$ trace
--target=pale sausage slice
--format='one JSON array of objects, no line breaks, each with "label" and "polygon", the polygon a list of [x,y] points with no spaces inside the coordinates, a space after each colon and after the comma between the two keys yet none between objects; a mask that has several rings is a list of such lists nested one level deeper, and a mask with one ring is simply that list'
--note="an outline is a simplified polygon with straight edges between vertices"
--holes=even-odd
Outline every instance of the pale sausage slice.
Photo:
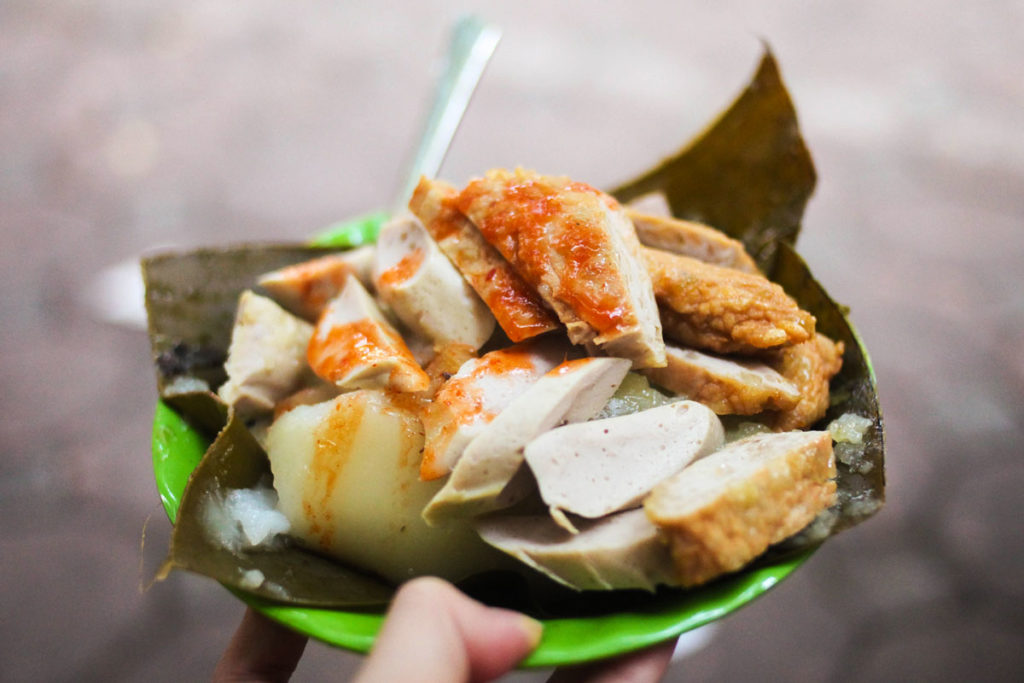
[{"label": "pale sausage slice", "polygon": [[627,206],[626,212],[633,224],[640,242],[645,246],[687,256],[705,262],[732,268],[755,274],[760,272],[755,263],[746,251],[742,243],[707,225],[666,216],[650,215]]},{"label": "pale sausage slice", "polygon": [[240,297],[225,368],[229,379],[217,390],[220,398],[241,414],[248,417],[271,412],[277,402],[293,393],[304,385],[308,379],[314,379],[305,362],[305,350],[313,331],[310,324],[293,316],[271,300],[247,290]]},{"label": "pale sausage slice", "polygon": [[408,347],[396,330],[389,324],[372,298],[354,276],[350,274],[340,294],[328,303],[317,324],[307,350],[307,358],[310,366],[319,377],[344,389],[357,388],[387,388],[403,392],[416,392],[426,390],[430,385],[430,378],[417,363]]},{"label": "pale sausage slice", "polygon": [[449,473],[469,443],[508,405],[542,376],[565,359],[572,347],[559,338],[545,337],[526,341],[466,361],[459,369],[439,390],[421,416],[425,434],[425,441],[420,472],[424,480],[437,479]]},{"label": "pale sausage slice", "polygon": [[653,591],[657,585],[673,583],[674,575],[670,554],[656,527],[648,520],[642,509],[634,509],[593,521],[583,521],[578,534],[571,534],[544,516],[506,516],[481,518],[476,527],[483,540],[560,583],[576,590],[642,589]]},{"label": "pale sausage slice", "polygon": [[654,488],[643,504],[648,516],[664,533],[670,542],[678,581],[683,586],[697,585],[726,572],[738,570],[773,544],[793,535],[812,521],[817,514],[835,501],[836,473],[830,434],[822,431],[759,434],[735,442],[696,462]]},{"label": "pale sausage slice", "polygon": [[796,385],[764,362],[752,359],[728,358],[666,344],[667,367],[647,369],[643,371],[653,382],[673,392],[704,404],[720,415],[730,414],[751,415],[768,409],[785,410],[793,408],[801,400],[801,393]]},{"label": "pale sausage slice", "polygon": [[460,343],[479,349],[490,337],[496,324],[493,315],[434,242],[417,219],[409,215],[393,219],[383,226],[378,239],[373,276],[378,296],[407,327],[438,345]]},{"label": "pale sausage slice", "polygon": [[349,275],[355,275],[365,287],[370,285],[369,266],[373,258],[373,246],[365,246],[357,249],[325,256],[279,269],[261,276],[257,282],[284,308],[309,321],[316,321],[326,304],[340,292]]},{"label": "pale sausage slice", "polygon": [[447,519],[479,515],[517,502],[524,490],[509,486],[523,462],[522,449],[529,440],[563,422],[585,420],[600,411],[622,381],[631,366],[629,360],[609,358],[584,358],[565,362],[549,372],[513,401],[469,443],[442,490],[435,495],[423,512],[424,519],[431,524],[437,524]]},{"label": "pale sausage slice", "polygon": [[589,518],[596,518],[620,510],[639,505],[643,497],[658,483],[674,474],[691,462],[718,449],[724,442],[724,430],[717,416],[705,406],[692,401],[680,401],[627,415],[564,426],[542,434],[525,446],[524,456],[536,479],[542,497],[558,520],[565,523],[560,510]]}]

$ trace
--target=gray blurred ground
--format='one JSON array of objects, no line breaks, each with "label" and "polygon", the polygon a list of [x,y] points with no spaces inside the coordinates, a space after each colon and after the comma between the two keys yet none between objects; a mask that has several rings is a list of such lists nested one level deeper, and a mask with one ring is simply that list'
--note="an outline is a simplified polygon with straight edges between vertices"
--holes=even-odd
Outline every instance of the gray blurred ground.
[{"label": "gray blurred ground", "polygon": [[[888,430],[889,504],[877,518],[829,542],[802,570],[767,596],[723,621],[707,647],[674,666],[668,680],[1021,680],[1024,676],[1024,545],[1020,510],[1024,485],[1024,350],[1024,6],[1019,2],[939,2],[725,3],[713,10],[690,3],[550,3],[531,0],[477,8],[506,32],[443,172],[456,182],[492,166],[520,164],[609,187],[673,151],[733,96],[755,65],[762,37],[772,43],[793,92],[821,179],[808,212],[800,248],[835,298],[848,304],[876,362]],[[181,574],[140,594],[165,548],[169,526],[158,505],[148,451],[154,388],[144,334],[99,320],[84,299],[98,272],[159,246],[303,238],[331,221],[387,204],[418,128],[446,25],[465,4],[354,7],[340,2],[40,2],[3,0],[0,11],[0,680],[201,680],[207,677],[242,613],[242,606],[213,582]],[[342,679],[357,657],[313,643],[295,680]],[[147,544],[140,552],[140,531],[149,517]]]}]

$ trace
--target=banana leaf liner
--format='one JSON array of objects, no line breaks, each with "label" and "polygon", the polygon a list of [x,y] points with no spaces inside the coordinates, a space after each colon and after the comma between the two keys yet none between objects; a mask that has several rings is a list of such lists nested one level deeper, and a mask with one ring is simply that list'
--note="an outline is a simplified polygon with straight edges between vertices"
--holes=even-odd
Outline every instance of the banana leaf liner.
[{"label": "banana leaf liner", "polygon": [[[223,370],[238,296],[263,273],[337,249],[373,241],[383,216],[376,214],[333,229],[316,240],[318,245],[249,245],[160,255],[143,260],[150,338],[163,410],[199,443],[210,444],[183,491],[162,493],[169,516],[177,519],[162,577],[173,568],[187,569],[214,578],[235,591],[279,603],[326,608],[357,609],[386,603],[394,587],[358,570],[292,545],[265,552],[233,553],[210,542],[198,518],[201,501],[232,488],[249,487],[271,476],[266,455],[245,427],[211,392],[226,378]],[[864,520],[884,503],[884,438],[875,377],[867,353],[842,306],[831,299],[792,247],[799,232],[801,217],[817,176],[800,132],[795,111],[772,54],[766,51],[750,84],[714,124],[681,151],[641,177],[612,191],[623,202],[654,191],[664,194],[675,216],[706,222],[743,241],[764,272],[817,318],[818,330],[845,344],[843,369],[832,381],[832,406],[817,428],[843,413],[854,412],[871,420],[857,471],[838,462],[839,502],[799,535],[771,549],[743,572],[807,552],[830,535]],[[564,590],[531,590],[517,578],[480,576],[466,584],[474,593],[536,615],[601,613],[627,605],[637,609],[688,591],[664,588],[653,595],[628,591],[582,597]],[[158,470],[166,465],[166,434],[154,433],[154,463]],[[724,591],[736,577],[725,577],[698,591]],[[266,580],[255,589],[243,577],[256,569]]]},{"label": "banana leaf liner", "polygon": [[794,105],[782,80],[777,63],[770,51],[766,51],[750,83],[729,108],[701,135],[675,155],[648,172],[612,191],[620,201],[627,202],[651,192],[660,192],[666,199],[673,215],[711,225],[741,241],[764,273],[771,273],[778,243],[794,244],[799,233],[803,212],[816,184],[816,173],[807,147],[800,133]]}]

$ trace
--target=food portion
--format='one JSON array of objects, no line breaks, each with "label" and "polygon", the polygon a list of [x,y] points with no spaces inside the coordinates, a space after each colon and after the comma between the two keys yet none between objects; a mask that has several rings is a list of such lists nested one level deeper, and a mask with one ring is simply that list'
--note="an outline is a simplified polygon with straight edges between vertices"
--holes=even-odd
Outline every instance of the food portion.
[{"label": "food portion", "polygon": [[844,346],[842,342],[837,343],[822,334],[816,334],[813,339],[781,350],[774,364],[781,375],[797,386],[800,398],[794,407],[780,410],[771,423],[774,428],[780,431],[802,429],[809,427],[824,416],[829,406],[829,381],[840,371],[843,361]]},{"label": "food portion", "polygon": [[496,169],[469,183],[460,194],[456,205],[557,315],[574,344],[592,343],[607,354],[630,359],[637,368],[664,365],[664,341],[649,276],[640,257],[640,246],[631,222],[616,199],[589,186],[563,177],[545,176],[521,169],[512,170]]},{"label": "food portion", "polygon": [[570,425],[544,433],[525,445],[524,457],[536,479],[541,498],[561,525],[574,532],[564,512],[592,519],[637,506],[656,484],[674,474],[693,461],[718,449],[724,442],[724,431],[721,423],[712,411],[697,402],[682,400],[667,405],[629,414]]},{"label": "food portion", "polygon": [[449,473],[469,443],[519,395],[525,391],[538,379],[561,362],[572,351],[570,346],[556,339],[544,338],[517,344],[490,352],[481,357],[468,359],[453,376],[442,384],[433,398],[424,408],[421,417],[426,436],[422,457],[421,476],[426,480],[434,480]]},{"label": "food portion", "polygon": [[[394,581],[427,572],[455,579],[496,567],[495,548],[564,584],[579,590],[694,585],[738,568],[805,526],[834,501],[835,469],[828,433],[795,431],[816,422],[827,409],[829,380],[841,367],[842,346],[815,332],[815,319],[755,268],[739,243],[702,226],[625,211],[612,197],[568,178],[494,169],[460,189],[423,178],[410,204],[415,212],[384,224],[375,250],[371,295],[351,270],[325,257],[262,277],[263,283],[307,282],[275,290],[294,308],[296,291],[330,292],[332,273],[348,273],[337,294],[321,305],[315,328],[246,292],[229,357],[229,389],[247,381],[254,336],[253,303],[273,308],[287,340],[265,342],[271,362],[291,358],[279,387],[261,406],[275,417],[261,440],[266,445],[282,511],[297,542]],[[719,414],[743,414],[758,434],[727,445]],[[322,382],[303,382],[296,368],[305,346],[310,369]],[[513,283],[511,297],[493,296],[478,276],[486,267],[492,288]],[[241,411],[247,402],[233,389],[223,394]],[[529,338],[516,342],[494,329],[496,318],[506,332]],[[674,250],[639,245],[635,222],[645,242]],[[522,325],[529,310],[545,315]]]},{"label": "food portion", "polygon": [[470,285],[484,301],[509,339],[516,342],[557,329],[559,325],[558,320],[542,301],[539,295],[483,236],[470,220],[455,207],[458,190],[446,182],[424,178],[420,179],[408,206]]},{"label": "food portion", "polygon": [[760,273],[753,259],[747,253],[742,243],[709,226],[694,222],[681,220],[670,216],[652,215],[627,207],[626,212],[634,226],[638,238],[642,245],[664,251],[694,258],[700,261],[756,274]]},{"label": "food portion", "polygon": [[305,360],[306,350],[313,333],[313,327],[288,313],[272,300],[247,291],[239,300],[228,358],[225,367],[228,379],[218,390],[220,398],[241,414],[250,417],[271,412],[277,403],[298,390],[313,376]]},{"label": "food portion", "polygon": [[733,414],[748,415],[771,409],[790,410],[800,402],[801,393],[797,386],[762,360],[753,358],[729,358],[669,344],[666,348],[667,364],[665,368],[649,369],[643,371],[651,380],[674,393],[685,395],[707,406],[719,415]]},{"label": "food portion", "polygon": [[[359,276],[358,259],[353,259],[352,252],[328,255],[313,260],[289,266],[266,274],[259,278],[258,283],[284,308],[308,321],[315,322],[328,302],[339,293],[350,275],[355,275],[365,285],[369,285],[368,278]],[[367,251],[360,253],[373,257]]]},{"label": "food portion", "polygon": [[643,505],[649,519],[661,529],[670,546],[678,585],[689,586],[703,583],[723,573],[738,569],[776,543],[804,528],[822,511],[834,503],[836,470],[831,437],[828,432],[785,432],[755,435],[733,443],[702,459],[656,486]]},{"label": "food portion", "polygon": [[660,531],[648,518],[643,509],[638,508],[593,520],[584,520],[579,523],[578,533],[570,534],[547,516],[508,516],[487,518],[479,523],[477,529],[485,541],[559,583],[577,591],[590,590],[639,589],[653,591],[660,585],[675,584],[675,573],[671,556]]},{"label": "food portion", "polygon": [[408,329],[436,345],[462,344],[478,349],[489,339],[494,330],[495,320],[488,309],[430,237],[418,220],[411,216],[402,216],[382,226],[378,239],[373,277],[378,299],[387,305]]},{"label": "food portion", "polygon": [[660,309],[666,337],[691,347],[719,353],[755,354],[759,352],[805,341],[814,334],[815,318],[804,310],[780,287],[763,276],[703,262],[693,258],[644,247],[643,255]]},{"label": "food portion", "polygon": [[344,389],[363,388],[392,388],[399,391],[412,392],[425,390],[430,384],[430,379],[417,362],[402,337],[386,319],[377,304],[354,276],[349,276],[340,294],[329,302],[320,317],[308,346],[307,355],[310,366],[317,376]]},{"label": "food portion", "polygon": [[525,446],[559,425],[590,419],[606,405],[621,384],[631,365],[626,359],[590,357],[563,362],[539,379],[510,403],[469,442],[442,490],[433,498],[423,512],[424,520],[433,525],[451,518],[468,518],[513,505],[529,495],[535,488],[528,469],[523,467]]},{"label": "food portion", "polygon": [[[182,497],[169,564],[205,573],[226,584],[291,604],[335,608],[382,603],[393,585],[422,572],[457,579],[511,563],[530,577],[538,572],[578,591],[693,586],[750,565],[810,546],[878,510],[884,487],[881,422],[871,367],[843,309],[829,298],[791,247],[815,174],[773,59],[767,54],[750,87],[702,137],[650,172],[609,194],[559,176],[496,169],[460,187],[423,177],[409,203],[413,216],[397,216],[376,245],[336,253],[295,245],[202,250],[147,259],[144,268],[153,352],[162,399],[215,439]],[[237,492],[266,485],[271,470],[289,537],[252,551],[227,542],[214,549],[202,509],[209,500],[234,501]],[[274,331],[248,320],[253,287],[276,300]],[[663,197],[675,219],[619,206],[643,195]],[[660,414],[690,411],[704,420],[696,427],[664,427]],[[378,223],[354,222],[345,246],[372,242]],[[830,422],[838,444],[833,464],[831,438],[806,430]],[[573,604],[590,606],[601,597],[589,595]],[[726,417],[726,446],[717,413]]]},{"label": "food portion", "polygon": [[423,444],[422,428],[416,415],[395,396],[379,390],[357,390],[321,404],[297,407],[281,416],[269,429],[266,448],[279,500],[278,509],[290,520],[292,537],[303,544],[397,583],[415,575],[432,574],[455,581],[503,564],[502,558],[488,548],[466,522],[431,529],[421,518],[421,511],[440,485],[419,480],[419,455]]}]

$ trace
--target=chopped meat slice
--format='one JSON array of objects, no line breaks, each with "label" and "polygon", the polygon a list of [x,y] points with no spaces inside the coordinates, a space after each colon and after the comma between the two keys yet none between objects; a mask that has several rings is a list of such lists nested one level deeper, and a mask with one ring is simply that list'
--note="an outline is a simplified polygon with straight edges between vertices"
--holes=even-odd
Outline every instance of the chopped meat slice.
[{"label": "chopped meat slice", "polygon": [[509,339],[518,342],[558,328],[558,319],[545,306],[539,296],[516,272],[498,251],[487,242],[470,220],[454,206],[459,192],[445,182],[420,178],[408,207],[420,220],[441,249],[486,304]]},{"label": "chopped meat slice", "polygon": [[261,276],[258,282],[278,303],[291,312],[309,321],[316,321],[326,304],[340,292],[348,276],[355,275],[364,284],[368,284],[368,258],[372,260],[373,247],[368,246],[350,251],[327,255],[319,258],[285,267]]},{"label": "chopped meat slice", "polygon": [[353,273],[363,286],[371,292],[373,287],[372,276],[372,270],[376,255],[376,245],[372,244],[368,244],[352,249],[343,252],[338,255],[341,259],[353,267]]},{"label": "chopped meat slice", "polygon": [[643,254],[654,285],[654,289],[660,308],[666,336],[692,347],[723,353],[753,353],[772,348],[806,341],[814,333],[815,319],[811,314],[799,308],[796,302],[778,285],[761,276],[702,262],[695,259],[645,247]]},{"label": "chopped meat slice", "polygon": [[497,168],[470,183],[459,196],[458,208],[471,219],[484,235],[566,324],[570,340],[575,344],[594,343],[609,355],[630,359],[636,367],[656,367],[664,364],[664,345],[650,278],[639,255],[640,246],[631,223],[614,198],[587,185],[561,177],[544,176],[519,169],[513,172]]},{"label": "chopped meat slice", "polygon": [[769,409],[789,410],[796,406],[801,397],[798,387],[767,364],[759,360],[721,357],[668,344],[666,348],[667,367],[643,370],[652,381],[673,392],[704,404],[719,415],[731,414],[750,415]]},{"label": "chopped meat slice", "polygon": [[645,214],[655,216],[673,216],[671,208],[664,193],[658,190],[655,190],[641,195],[629,200],[626,206],[630,209]]},{"label": "chopped meat slice", "polygon": [[781,350],[774,364],[780,374],[799,388],[800,400],[796,405],[779,411],[772,422],[772,426],[779,431],[806,429],[824,416],[829,406],[829,381],[842,369],[843,342],[835,342],[819,332],[810,340]]},{"label": "chopped meat slice", "polygon": [[694,401],[678,401],[670,404],[626,415],[568,425],[543,433],[525,446],[524,457],[535,477],[542,498],[559,524],[573,530],[563,511],[593,519],[639,505],[643,497],[657,484],[689,464],[721,447],[724,441],[724,430],[718,417],[708,408]]},{"label": "chopped meat slice", "polygon": [[218,389],[218,394],[225,403],[232,405],[239,414],[247,417],[272,412],[276,403],[301,388],[312,376],[305,361],[305,350],[314,329],[310,324],[293,316],[271,300],[246,290],[240,297],[225,368],[229,379]]},{"label": "chopped meat slice", "polygon": [[425,371],[431,379],[431,387],[426,391],[427,397],[432,398],[445,383],[468,361],[478,357],[477,350],[468,345],[455,343],[440,345],[434,349],[430,358],[423,367]]},{"label": "chopped meat slice", "polygon": [[655,487],[643,504],[649,518],[668,537],[678,582],[686,587],[701,584],[721,574],[739,569],[772,545],[792,535],[811,522],[818,513],[834,503],[836,494],[835,463],[829,433],[820,431],[758,434],[735,442],[694,463]]},{"label": "chopped meat slice", "polygon": [[415,216],[407,215],[393,219],[382,227],[377,244],[374,280],[379,297],[409,329],[427,338],[435,345],[454,343],[465,344],[477,349],[489,339],[494,329],[495,320],[488,309],[430,237]]},{"label": "chopped meat slice", "polygon": [[556,581],[576,590],[655,589],[657,585],[671,584],[676,580],[670,554],[656,527],[648,520],[642,509],[635,509],[596,520],[583,520],[578,534],[571,534],[558,526],[549,518],[541,516],[518,516],[486,517],[477,523],[477,530],[484,541],[505,552]]},{"label": "chopped meat slice", "polygon": [[450,519],[474,516],[512,505],[536,488],[529,477],[525,477],[528,487],[518,487],[513,484],[523,462],[523,447],[532,439],[564,422],[574,422],[588,419],[600,411],[619,386],[630,367],[630,362],[624,359],[604,358],[582,358],[563,362],[547,373],[517,397],[470,441],[455,466],[443,489],[439,491],[424,510],[423,517],[429,524],[434,525]]},{"label": "chopped meat slice", "polygon": [[626,212],[633,224],[640,242],[645,246],[695,258],[701,261],[757,274],[760,272],[755,263],[746,251],[742,243],[711,227],[703,224],[671,217],[646,214],[627,207]]},{"label": "chopped meat slice", "polygon": [[418,364],[400,335],[386,320],[374,301],[355,277],[350,275],[339,295],[328,303],[321,316],[308,346],[307,357],[310,366],[318,376],[343,388],[388,388],[403,392],[418,392],[426,390],[430,385],[430,378]]},{"label": "chopped meat slice", "polygon": [[556,339],[545,338],[532,340],[494,351],[469,360],[439,389],[434,399],[425,409],[421,417],[425,432],[425,441],[420,473],[423,480],[437,479],[449,473],[470,441],[510,403],[543,375],[563,361],[570,350],[568,345]]}]

